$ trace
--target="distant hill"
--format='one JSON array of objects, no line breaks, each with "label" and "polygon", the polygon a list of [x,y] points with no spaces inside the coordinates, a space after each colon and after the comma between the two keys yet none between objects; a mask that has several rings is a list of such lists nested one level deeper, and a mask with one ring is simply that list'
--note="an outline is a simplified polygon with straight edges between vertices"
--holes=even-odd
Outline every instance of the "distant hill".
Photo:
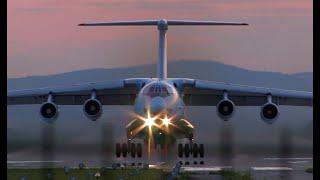
[{"label": "distant hill", "polygon": [[[247,70],[234,66],[228,65],[213,61],[195,61],[190,60],[186,61],[173,61],[168,64],[169,77],[179,77],[192,78],[215,81],[258,86],[279,88],[297,90],[312,91],[313,87],[312,80],[313,82],[313,75],[311,72],[307,72],[294,74],[287,74],[276,72],[268,72]],[[35,88],[37,87],[52,86],[74,84],[89,82],[105,81],[119,79],[137,77],[156,77],[156,64],[144,65],[124,68],[102,69],[92,69],[76,71],[60,74],[53,75],[35,76],[20,78],[9,78],[7,82],[8,88],[9,90],[14,89]]]}]

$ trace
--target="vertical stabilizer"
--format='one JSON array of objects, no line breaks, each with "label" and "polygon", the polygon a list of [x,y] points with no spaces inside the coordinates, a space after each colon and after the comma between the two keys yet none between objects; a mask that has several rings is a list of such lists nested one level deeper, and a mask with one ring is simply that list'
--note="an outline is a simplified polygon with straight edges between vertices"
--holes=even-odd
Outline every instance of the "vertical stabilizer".
[{"label": "vertical stabilizer", "polygon": [[207,25],[213,25],[217,26],[226,25],[234,26],[243,25],[249,25],[245,23],[232,22],[212,21],[203,21],[181,20],[170,20],[162,19],[160,20],[149,20],[127,21],[121,21],[107,22],[103,22],[87,23],[79,24],[79,26],[157,26],[159,31],[159,50],[157,68],[157,77],[160,79],[166,79],[167,77],[167,43],[166,34],[169,25],[172,26],[191,26],[198,25],[196,26]]}]

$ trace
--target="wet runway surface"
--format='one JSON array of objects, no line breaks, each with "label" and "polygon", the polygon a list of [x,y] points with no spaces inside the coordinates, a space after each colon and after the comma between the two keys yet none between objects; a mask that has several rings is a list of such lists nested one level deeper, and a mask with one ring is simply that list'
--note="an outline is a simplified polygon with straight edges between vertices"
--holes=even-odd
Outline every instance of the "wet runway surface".
[{"label": "wet runway surface", "polygon": [[[201,179],[222,179],[220,175],[209,173],[223,169],[226,170],[233,170],[241,172],[249,172],[254,179],[262,180],[267,179],[277,180],[278,179],[304,180],[313,179],[313,173],[306,173],[306,169],[313,167],[313,158],[309,156],[309,157],[304,156],[286,158],[268,157],[250,157],[246,155],[238,155],[234,158],[222,161],[220,157],[194,158],[173,158],[174,160],[168,163],[159,161],[163,158],[155,156],[150,162],[144,158],[133,158],[129,157],[125,159],[119,158],[109,158],[105,157],[102,161],[101,156],[93,153],[86,156],[72,156],[61,153],[55,153],[53,159],[50,161],[42,161],[38,154],[31,150],[29,151],[19,152],[8,154],[8,160],[7,162],[8,168],[30,168],[53,167],[60,167],[67,166],[77,168],[80,162],[84,163],[88,167],[95,167],[110,166],[114,163],[125,163],[129,168],[133,162],[136,167],[140,163],[141,167],[145,164],[153,164],[159,168],[166,167],[167,169],[171,169],[175,163],[181,161],[183,164],[182,169],[189,170],[189,172],[193,172],[192,178]],[[200,161],[204,161],[203,165],[198,164]],[[187,161],[190,165],[185,165]],[[229,162],[229,165],[224,163]]]}]

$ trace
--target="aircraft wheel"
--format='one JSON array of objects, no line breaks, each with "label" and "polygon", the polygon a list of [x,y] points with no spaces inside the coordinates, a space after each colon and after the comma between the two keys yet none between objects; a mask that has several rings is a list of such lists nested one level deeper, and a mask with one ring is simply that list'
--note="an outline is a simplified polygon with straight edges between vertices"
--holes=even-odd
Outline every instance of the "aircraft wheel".
[{"label": "aircraft wheel", "polygon": [[116,156],[118,159],[121,155],[121,147],[120,143],[116,143]]},{"label": "aircraft wheel", "polygon": [[122,155],[123,157],[127,157],[128,150],[127,143],[123,143],[122,146]]},{"label": "aircraft wheel", "polygon": [[178,157],[182,158],[183,156],[183,145],[179,143],[178,146]]},{"label": "aircraft wheel", "polygon": [[137,155],[140,159],[142,156],[142,147],[141,143],[138,143],[137,146],[136,150],[137,154]]},{"label": "aircraft wheel", "polygon": [[130,150],[131,157],[135,158],[136,154],[136,148],[135,143],[131,143],[130,147],[131,145]]},{"label": "aircraft wheel", "polygon": [[202,159],[204,156],[204,146],[205,145],[201,144],[199,146],[199,154]]},{"label": "aircraft wheel", "polygon": [[199,148],[198,150],[198,146],[195,142],[193,145],[192,151],[194,159],[195,158],[199,157],[198,156]]},{"label": "aircraft wheel", "polygon": [[190,147],[189,144],[185,144],[184,151],[185,151],[184,154],[185,152],[185,157],[187,157],[188,159],[190,151]]}]

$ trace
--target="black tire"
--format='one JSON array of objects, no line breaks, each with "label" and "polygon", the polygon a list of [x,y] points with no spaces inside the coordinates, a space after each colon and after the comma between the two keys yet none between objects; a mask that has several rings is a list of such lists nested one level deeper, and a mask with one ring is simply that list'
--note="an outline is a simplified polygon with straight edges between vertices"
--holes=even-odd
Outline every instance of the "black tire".
[{"label": "black tire", "polygon": [[204,156],[204,146],[205,145],[201,144],[199,146],[199,152],[200,158],[203,158]]},{"label": "black tire", "polygon": [[195,142],[193,145],[192,151],[194,159],[195,158],[199,157],[198,156],[199,149],[197,144]]},{"label": "black tire", "polygon": [[189,144],[185,144],[184,150],[185,156],[186,157],[188,158],[190,153],[190,148]]},{"label": "black tire", "polygon": [[116,156],[118,159],[121,155],[121,147],[120,143],[116,143]]},{"label": "black tire", "polygon": [[122,146],[122,155],[123,157],[127,157],[128,149],[127,143],[123,143]]},{"label": "black tire", "polygon": [[179,143],[178,146],[178,157],[182,158],[183,156],[183,145]]},{"label": "black tire", "polygon": [[138,143],[137,146],[136,150],[137,152],[137,157],[141,158],[142,156],[142,147],[141,143]]},{"label": "black tire", "polygon": [[119,157],[121,156],[121,147],[120,143],[117,143],[116,146],[116,156]]},{"label": "black tire", "polygon": [[131,157],[135,158],[136,156],[136,148],[135,143],[131,143],[130,151],[131,155]]}]

